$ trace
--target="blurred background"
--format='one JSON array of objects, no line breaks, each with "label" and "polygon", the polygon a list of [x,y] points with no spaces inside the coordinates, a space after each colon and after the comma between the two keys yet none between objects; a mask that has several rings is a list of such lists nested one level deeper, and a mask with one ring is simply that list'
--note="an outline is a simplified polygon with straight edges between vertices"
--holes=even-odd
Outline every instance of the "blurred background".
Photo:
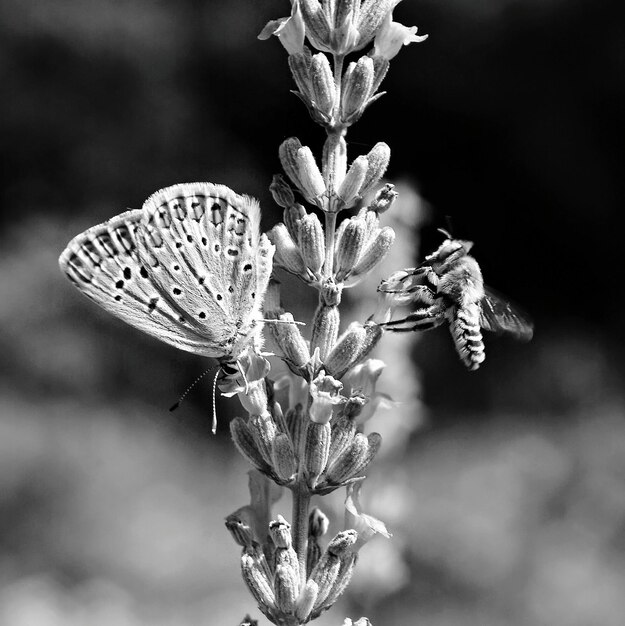
[{"label": "blurred background", "polygon": [[[414,263],[441,242],[437,231],[450,215],[455,236],[472,240],[487,282],[523,305],[536,321],[535,339],[526,346],[487,336],[487,363],[475,374],[463,369],[443,328],[413,339],[389,337],[380,354],[390,363],[378,386],[404,404],[376,418],[387,443],[363,490],[364,509],[386,521],[394,539],[376,538],[364,547],[353,584],[338,607],[315,623],[328,626],[365,614],[378,626],[414,623],[423,626],[621,626],[625,610],[625,554],[624,267],[619,216],[625,200],[625,27],[620,0],[403,0],[394,19],[431,36],[425,43],[405,48],[393,62],[383,87],[387,92],[349,133],[350,160],[383,139],[393,148],[388,180],[397,184],[403,199],[385,218],[398,229],[398,251],[387,271]],[[287,0],[178,0],[0,0],[0,141],[2,160],[0,194],[0,620],[1,626],[89,626],[235,625],[246,611],[259,616],[239,577],[238,550],[223,527],[223,517],[248,501],[246,467],[229,442],[227,416],[237,412],[236,401],[217,400],[221,419],[217,436],[210,436],[210,384],[198,385],[174,415],[166,410],[208,365],[125,326],[81,297],[58,271],[57,257],[73,235],[130,207],[137,208],[156,189],[180,181],[209,180],[261,198],[267,229],[280,219],[267,188],[278,168],[277,145],[292,134],[319,151],[324,137],[294,96],[284,51],[276,39],[262,43],[255,38],[267,21],[289,14]],[[313,296],[290,293],[284,303],[302,320]],[[325,503],[337,532],[341,527],[341,494]],[[372,308],[375,279],[364,296]],[[289,517],[286,497],[276,507]]]}]

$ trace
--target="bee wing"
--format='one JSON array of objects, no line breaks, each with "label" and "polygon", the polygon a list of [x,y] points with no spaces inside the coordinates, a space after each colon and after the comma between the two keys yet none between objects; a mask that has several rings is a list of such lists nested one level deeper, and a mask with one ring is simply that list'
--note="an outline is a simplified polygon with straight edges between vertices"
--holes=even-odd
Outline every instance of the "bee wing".
[{"label": "bee wing", "polygon": [[533,335],[533,323],[528,316],[497,293],[491,287],[485,287],[485,295],[480,304],[481,309],[480,314],[480,326],[485,329],[492,332],[499,333],[506,332],[512,334],[516,338],[525,341],[529,341]]}]

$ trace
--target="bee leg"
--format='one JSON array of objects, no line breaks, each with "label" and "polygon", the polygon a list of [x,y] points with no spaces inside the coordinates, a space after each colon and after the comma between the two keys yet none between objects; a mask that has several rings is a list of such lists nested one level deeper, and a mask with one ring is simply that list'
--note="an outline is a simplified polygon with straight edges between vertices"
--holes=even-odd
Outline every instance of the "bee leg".
[{"label": "bee leg", "polygon": [[404,305],[415,305],[420,308],[429,307],[434,306],[436,299],[436,295],[434,291],[425,285],[416,285],[409,289],[402,289],[395,291],[390,291],[384,292],[389,300],[387,300],[392,307]]},{"label": "bee leg", "polygon": [[423,281],[429,282],[435,285],[434,281],[431,279],[431,275],[437,278],[431,267],[424,267],[410,268],[393,273],[388,279],[382,281],[378,288],[379,292],[395,294],[405,294],[424,286]]},{"label": "bee leg", "polygon": [[437,327],[445,322],[445,307],[438,302],[430,306],[418,309],[402,319],[387,322],[379,325],[394,332],[408,332],[422,330],[429,330]]}]

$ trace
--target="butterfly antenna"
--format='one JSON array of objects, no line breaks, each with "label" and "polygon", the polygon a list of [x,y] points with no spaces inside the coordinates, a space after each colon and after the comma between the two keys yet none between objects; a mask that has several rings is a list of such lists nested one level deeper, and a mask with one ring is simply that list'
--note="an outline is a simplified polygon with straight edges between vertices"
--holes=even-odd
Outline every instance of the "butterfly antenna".
[{"label": "butterfly antenna", "polygon": [[216,433],[217,425],[216,402],[216,391],[218,375],[222,371],[220,366],[216,373],[213,381],[212,390],[213,419],[212,424],[212,432],[214,436]]},{"label": "butterfly antenna", "polygon": [[191,390],[209,373],[215,369],[211,368],[204,371],[201,375],[196,378],[192,384],[187,387],[187,388],[179,398],[177,402],[172,405],[169,409],[170,413],[176,410]]}]

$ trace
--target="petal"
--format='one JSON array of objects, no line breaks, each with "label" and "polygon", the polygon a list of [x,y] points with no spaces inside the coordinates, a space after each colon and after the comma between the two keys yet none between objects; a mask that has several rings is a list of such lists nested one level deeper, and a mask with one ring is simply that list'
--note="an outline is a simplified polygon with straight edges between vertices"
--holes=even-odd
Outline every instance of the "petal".
[{"label": "petal", "polygon": [[293,3],[291,15],[287,18],[281,18],[269,22],[257,37],[262,40],[268,39],[272,35],[277,36],[284,47],[290,55],[302,52],[304,43],[305,33],[305,29],[298,0]]},{"label": "petal", "polygon": [[420,36],[416,35],[418,29],[416,26],[408,27],[396,22],[392,22],[392,11],[389,11],[375,38],[374,45],[374,55],[389,60],[396,56],[403,45],[407,45],[414,42],[418,43],[427,39],[428,35]]},{"label": "petal", "polygon": [[361,487],[361,483],[357,483],[347,486],[347,497],[345,501],[345,524],[346,528],[352,528],[358,532],[358,540],[355,547],[358,549],[377,534],[379,534],[389,539],[391,536],[383,522],[372,516],[362,513],[362,510],[359,499],[359,494]]}]

